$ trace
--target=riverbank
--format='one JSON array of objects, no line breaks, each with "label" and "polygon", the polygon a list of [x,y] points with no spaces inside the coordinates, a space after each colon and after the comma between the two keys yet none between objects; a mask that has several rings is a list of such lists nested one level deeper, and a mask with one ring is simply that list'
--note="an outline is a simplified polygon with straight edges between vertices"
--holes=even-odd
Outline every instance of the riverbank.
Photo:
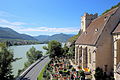
[{"label": "riverbank", "polygon": [[36,44],[40,44],[42,43],[36,40],[28,40],[16,39],[0,39],[0,42],[2,42],[6,43],[7,47],[8,46],[21,45],[27,45]]},{"label": "riverbank", "polygon": [[13,69],[13,75],[17,76],[18,72],[19,69],[23,69],[24,68],[24,64],[27,60],[26,53],[32,46],[36,48],[38,50],[42,51],[44,56],[46,52],[43,48],[43,46],[46,46],[48,44],[38,44],[34,45],[26,45],[14,46],[10,46],[9,49],[11,49],[13,51],[15,59],[16,58],[23,58],[17,61],[12,63]]},{"label": "riverbank", "polygon": [[[38,50],[42,51],[44,56],[46,52],[47,51],[43,49],[43,46],[47,46],[47,44],[37,44],[33,45],[21,45],[17,46],[19,45],[15,46],[10,46],[9,49],[11,49],[13,51],[15,59],[16,58],[23,58],[17,61],[12,63],[13,69],[13,75],[17,76],[18,72],[19,69],[23,69],[24,68],[24,64],[27,60],[26,53],[32,46],[36,48]],[[63,47],[65,43],[62,43],[62,45]]]}]

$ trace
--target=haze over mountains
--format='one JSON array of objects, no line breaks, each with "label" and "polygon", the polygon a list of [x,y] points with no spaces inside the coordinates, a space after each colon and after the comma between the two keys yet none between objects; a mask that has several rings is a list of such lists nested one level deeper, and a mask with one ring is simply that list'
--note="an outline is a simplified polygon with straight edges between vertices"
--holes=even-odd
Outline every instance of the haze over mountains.
[{"label": "haze over mountains", "polygon": [[52,40],[56,40],[60,42],[65,42],[71,37],[75,35],[71,34],[65,34],[61,33],[59,34],[55,34],[51,36],[47,35],[42,35],[36,36],[34,37],[40,41],[40,42],[44,42]]},{"label": "haze over mountains", "polygon": [[0,39],[16,39],[29,40],[36,40],[42,42],[46,42],[52,40],[56,40],[60,42],[65,42],[71,37],[75,35],[72,34],[62,34],[64,33],[57,34],[51,35],[53,36],[46,35],[32,36],[24,34],[21,34],[17,32],[12,29],[8,28],[0,27]]}]

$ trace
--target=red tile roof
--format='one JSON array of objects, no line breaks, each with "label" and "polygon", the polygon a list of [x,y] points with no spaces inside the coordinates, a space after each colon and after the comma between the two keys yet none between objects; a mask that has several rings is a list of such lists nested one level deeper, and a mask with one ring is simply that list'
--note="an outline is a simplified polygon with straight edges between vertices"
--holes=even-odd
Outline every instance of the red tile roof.
[{"label": "red tile roof", "polygon": [[95,45],[98,39],[101,34],[103,29],[104,29],[105,25],[105,24],[108,20],[110,16],[114,13],[116,13],[114,12],[118,9],[116,8],[114,9],[113,9],[105,14],[101,16],[100,16],[91,22],[91,23],[85,32],[84,32],[80,35],[75,43],[76,44],[90,45]]}]

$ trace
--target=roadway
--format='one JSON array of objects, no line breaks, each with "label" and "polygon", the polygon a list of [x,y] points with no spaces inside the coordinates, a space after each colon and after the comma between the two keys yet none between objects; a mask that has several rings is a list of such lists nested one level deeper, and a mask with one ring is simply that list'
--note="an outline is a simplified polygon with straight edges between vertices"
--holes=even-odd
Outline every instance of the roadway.
[{"label": "roadway", "polygon": [[24,75],[25,76],[21,79],[19,80],[37,80],[37,78],[39,74],[47,63],[51,60],[49,59],[51,58],[47,57],[45,58],[39,62],[31,69],[30,69],[28,73]]}]

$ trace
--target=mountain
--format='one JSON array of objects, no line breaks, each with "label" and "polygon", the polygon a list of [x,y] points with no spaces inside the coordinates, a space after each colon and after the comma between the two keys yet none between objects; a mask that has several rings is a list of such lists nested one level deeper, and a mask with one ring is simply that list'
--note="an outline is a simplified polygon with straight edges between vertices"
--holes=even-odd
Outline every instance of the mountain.
[{"label": "mountain", "polygon": [[56,40],[60,42],[66,42],[71,36],[72,38],[72,35],[60,33],[61,34],[56,34],[52,35],[50,40]]},{"label": "mountain", "polygon": [[59,34],[55,34],[51,36],[47,35],[42,35],[36,36],[34,37],[40,41],[40,42],[44,42],[52,40],[56,40],[60,42],[65,42],[71,37],[75,35],[71,34],[65,34],[61,33]]},{"label": "mountain", "polygon": [[14,29],[0,27],[0,38],[3,39],[16,39],[29,40],[38,40],[33,37],[25,34],[21,34],[13,30]]},{"label": "mountain", "polygon": [[34,36],[34,38],[35,38],[41,42],[44,42],[49,41],[50,37],[49,35],[40,35],[38,36]]}]

